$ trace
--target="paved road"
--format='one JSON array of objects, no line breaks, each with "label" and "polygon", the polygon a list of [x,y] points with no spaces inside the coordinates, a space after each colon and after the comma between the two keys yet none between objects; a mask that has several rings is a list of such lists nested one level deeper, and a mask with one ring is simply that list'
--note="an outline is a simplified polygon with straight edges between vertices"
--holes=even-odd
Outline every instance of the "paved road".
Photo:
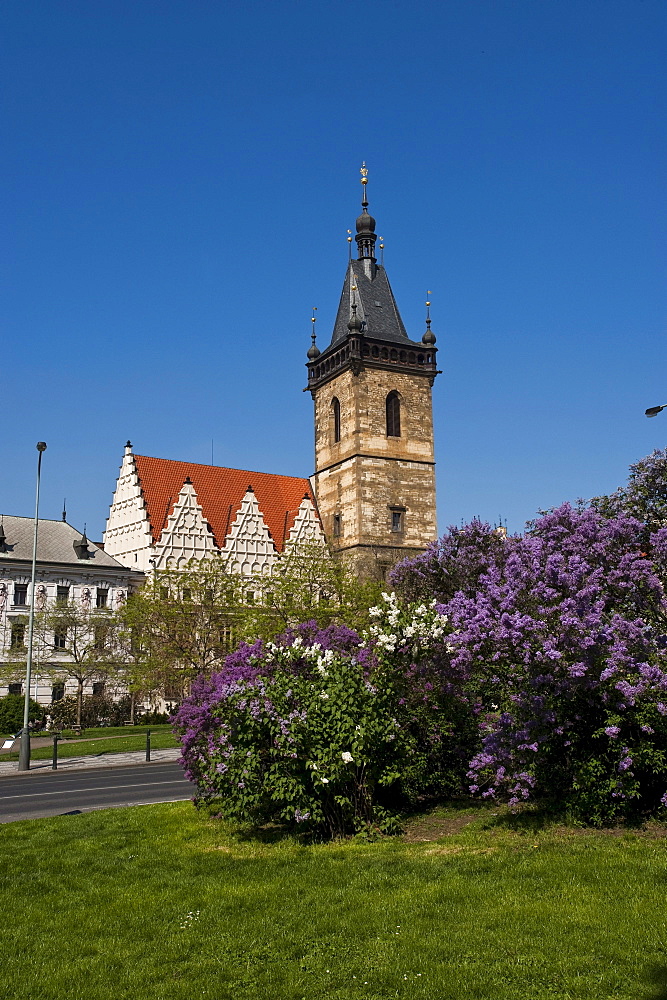
[{"label": "paved road", "polygon": [[[145,762],[145,750],[118,753],[108,752],[101,752],[95,755],[84,755],[73,757],[59,757],[57,771],[94,768],[116,768],[132,764],[139,764]],[[169,748],[161,750],[151,750],[151,763],[159,762],[174,761],[180,757],[180,748]],[[31,773],[52,770],[52,759],[38,760],[32,758],[30,769]],[[0,777],[18,774],[18,761],[1,761],[0,766]]]},{"label": "paved road", "polygon": [[79,770],[67,772],[36,772],[17,774],[0,779],[0,824],[18,820],[79,813],[98,809],[190,799],[193,793],[193,785],[184,778],[180,765],[171,762],[161,763],[155,762],[101,770]]}]

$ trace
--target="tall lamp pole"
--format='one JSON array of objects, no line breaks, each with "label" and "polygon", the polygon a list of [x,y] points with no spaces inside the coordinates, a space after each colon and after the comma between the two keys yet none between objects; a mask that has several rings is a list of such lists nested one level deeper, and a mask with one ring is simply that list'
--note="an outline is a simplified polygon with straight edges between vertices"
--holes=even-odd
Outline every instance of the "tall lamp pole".
[{"label": "tall lamp pole", "polygon": [[36,582],[36,565],[39,511],[40,482],[42,455],[47,447],[46,442],[38,442],[36,446],[39,454],[38,459],[36,487],[36,498],[34,524],[31,583],[31,597],[29,617],[29,624],[24,705],[24,715],[19,754],[18,770],[21,771],[30,769],[30,742],[29,719],[31,677],[32,665],[35,602]]}]

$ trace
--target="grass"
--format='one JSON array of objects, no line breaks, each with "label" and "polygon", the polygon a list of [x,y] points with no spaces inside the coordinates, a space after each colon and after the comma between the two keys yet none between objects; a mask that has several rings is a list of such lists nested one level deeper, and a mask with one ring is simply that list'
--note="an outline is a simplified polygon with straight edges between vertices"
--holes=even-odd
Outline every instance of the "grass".
[{"label": "grass", "polygon": [[[106,728],[86,730],[84,736],[76,737],[76,742],[58,744],[58,758],[61,759],[84,755],[110,754],[146,750],[146,729],[120,729]],[[148,727],[151,731],[151,750],[174,748],[179,745],[172,732],[170,726]],[[31,748],[31,759],[36,760],[52,759],[52,744],[48,746]],[[18,750],[0,755],[0,761],[17,761],[19,756]],[[62,738],[67,739],[72,738],[65,732]],[[97,733],[102,734],[97,738],[90,738]]]},{"label": "grass", "polygon": [[0,890],[4,915],[0,994],[8,1000],[191,1000],[202,997],[218,1000],[390,1000],[458,1000],[463,997],[484,1000],[667,1000],[667,848],[660,829],[619,833],[570,830],[542,823],[534,816],[512,818],[483,807],[439,811],[413,824],[407,837],[370,844],[353,842],[305,846],[272,830],[253,837],[195,810],[190,803],[174,803],[15,823],[0,828]]}]

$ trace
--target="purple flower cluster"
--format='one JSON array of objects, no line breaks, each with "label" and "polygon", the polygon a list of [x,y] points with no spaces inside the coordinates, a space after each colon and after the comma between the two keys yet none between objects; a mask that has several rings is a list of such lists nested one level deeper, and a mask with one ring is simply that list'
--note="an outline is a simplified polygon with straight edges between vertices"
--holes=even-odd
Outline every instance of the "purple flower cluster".
[{"label": "purple flower cluster", "polygon": [[435,595],[453,627],[451,665],[469,678],[468,686],[479,698],[482,747],[469,766],[470,789],[490,798],[501,794],[515,804],[535,793],[567,799],[589,817],[607,819],[618,813],[619,804],[655,795],[656,778],[667,785],[667,765],[660,750],[667,734],[664,717],[667,712],[667,642],[664,634],[667,609],[661,577],[667,554],[667,530],[658,531],[647,546],[644,525],[629,516],[604,517],[593,509],[578,510],[565,505],[539,518],[525,537],[500,538],[489,526],[478,523],[452,530],[416,559],[404,561],[393,572],[393,584],[410,598]]}]

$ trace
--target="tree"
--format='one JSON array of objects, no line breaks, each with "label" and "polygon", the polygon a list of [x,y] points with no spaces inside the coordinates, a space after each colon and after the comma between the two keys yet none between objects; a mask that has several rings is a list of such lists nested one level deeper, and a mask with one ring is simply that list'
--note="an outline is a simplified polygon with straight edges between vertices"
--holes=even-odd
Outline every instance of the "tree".
[{"label": "tree", "polygon": [[236,611],[240,637],[252,641],[258,638],[269,640],[304,621],[315,621],[320,629],[338,623],[360,632],[369,625],[369,608],[377,603],[382,589],[381,583],[360,579],[343,558],[335,557],[327,546],[317,539],[287,546],[278,567],[270,577],[250,579],[244,587],[241,604]]},{"label": "tree", "polygon": [[59,659],[52,669],[53,680],[71,678],[77,682],[76,701],[76,723],[80,726],[85,685],[91,681],[99,681],[121,672],[125,661],[124,650],[120,639],[118,618],[111,612],[87,609],[72,601],[62,602],[56,601],[35,615],[35,631],[40,658],[44,659],[47,650],[55,650]]},{"label": "tree", "polygon": [[646,536],[667,525],[667,449],[655,451],[630,466],[627,486],[618,489],[609,496],[594,497],[589,503],[593,508],[605,517],[624,515],[636,518],[646,526]]},{"label": "tree", "polygon": [[[483,747],[470,764],[471,791],[490,797],[505,794],[513,805],[537,794],[559,802],[585,821],[602,824],[633,812],[651,811],[667,803],[667,606],[662,580],[667,559],[667,527],[646,538],[646,525],[629,516],[605,517],[593,509],[575,510],[565,505],[538,518],[527,535],[494,543],[490,526],[475,524],[452,532],[417,559],[403,563],[394,573],[395,585],[409,595],[431,588],[454,631],[449,638],[451,667],[459,670],[470,693],[478,699]],[[456,579],[459,587],[452,595],[451,582]]]},{"label": "tree", "polygon": [[130,652],[126,678],[131,691],[162,695],[179,702],[193,678],[201,674],[207,675],[223,661],[233,644],[242,598],[242,578],[229,572],[225,560],[214,557],[192,563],[186,570],[166,570],[155,573],[138,593],[131,595],[123,612],[124,636]]},{"label": "tree", "polygon": [[160,693],[169,700],[180,701],[189,688],[192,679],[201,674],[208,676],[221,666],[229,652],[242,641],[271,640],[289,628],[305,620],[314,621],[320,627],[344,621],[353,627],[362,628],[369,623],[368,609],[377,599],[380,588],[378,584],[360,581],[345,564],[334,559],[320,542],[307,542],[288,546],[273,575],[247,578],[231,571],[226,560],[217,556],[194,562],[184,570],[168,570],[155,573],[140,592],[130,597],[124,610],[124,634],[131,653],[125,676],[130,690],[154,695]]}]

